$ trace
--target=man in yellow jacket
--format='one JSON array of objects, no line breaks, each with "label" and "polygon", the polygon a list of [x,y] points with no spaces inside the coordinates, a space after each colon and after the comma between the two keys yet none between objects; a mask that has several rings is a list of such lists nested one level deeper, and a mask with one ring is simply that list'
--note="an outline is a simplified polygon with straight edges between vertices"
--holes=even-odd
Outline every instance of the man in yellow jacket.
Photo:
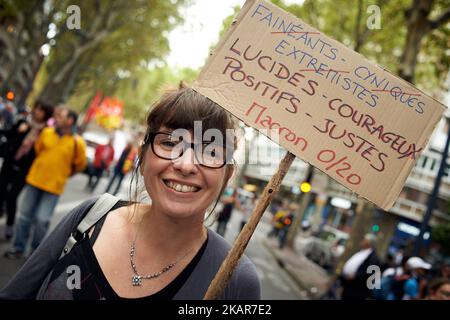
[{"label": "man in yellow jacket", "polygon": [[58,107],[54,114],[55,126],[46,128],[41,133],[34,145],[36,157],[27,175],[23,198],[20,208],[19,220],[16,226],[16,235],[13,249],[5,253],[6,258],[17,258],[22,257],[26,249],[31,228],[33,223],[35,227],[31,246],[34,251],[45,236],[58,200],[64,189],[65,184],[69,177],[77,172],[83,171],[87,164],[85,141],[74,132],[78,115],[75,112],[64,107]]}]

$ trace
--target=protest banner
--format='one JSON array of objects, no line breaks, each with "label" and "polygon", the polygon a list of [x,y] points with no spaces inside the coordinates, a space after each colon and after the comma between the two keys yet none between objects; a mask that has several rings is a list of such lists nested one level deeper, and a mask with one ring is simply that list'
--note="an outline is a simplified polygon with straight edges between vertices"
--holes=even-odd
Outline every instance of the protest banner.
[{"label": "protest banner", "polygon": [[236,20],[208,61],[193,88],[217,103],[250,126],[267,135],[267,129],[277,131],[280,144],[298,157],[324,172],[341,184],[384,209],[389,210],[397,198],[414,164],[445,109],[443,105],[403,80],[397,77],[293,16],[268,2],[252,0],[246,2]]},{"label": "protest banner", "polygon": [[[250,126],[276,141],[288,151],[276,175],[287,170],[294,155],[309,163],[354,192],[386,210],[391,208],[402,189],[407,177],[425,146],[445,109],[443,105],[408,83],[338,42],[328,37],[291,14],[264,0],[248,0],[209,59],[193,87],[197,91],[217,103]],[[270,200],[267,191],[275,192],[272,179],[264,191],[254,211],[252,218],[243,230],[206,294],[205,299],[213,299],[218,297]]]}]

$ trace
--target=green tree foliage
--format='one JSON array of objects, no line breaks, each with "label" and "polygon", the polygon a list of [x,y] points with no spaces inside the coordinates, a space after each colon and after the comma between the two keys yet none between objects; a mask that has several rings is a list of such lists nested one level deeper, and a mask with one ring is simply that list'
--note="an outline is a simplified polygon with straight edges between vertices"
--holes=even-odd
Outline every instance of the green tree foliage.
[{"label": "green tree foliage", "polygon": [[53,18],[57,10],[56,6],[51,7],[45,6],[49,1],[41,0],[28,1],[26,0],[0,0],[0,77],[1,81],[0,86],[0,93],[3,95],[8,88],[15,90],[18,100],[21,100],[28,91],[27,85],[34,79],[34,66],[38,64],[40,60],[39,51],[42,45],[48,41],[46,35],[49,29],[49,25]]},{"label": "green tree foliage", "polygon": [[[420,0],[306,0],[301,4],[293,4],[287,5],[281,0],[272,0],[273,3],[294,15],[329,36],[350,48],[355,49],[371,61],[395,73],[399,72],[400,62],[402,55],[405,50],[405,43],[408,31],[407,22],[408,13]],[[431,6],[430,13],[426,18],[429,23],[441,21],[433,27],[423,37],[418,55],[418,64],[415,68],[415,84],[432,94],[442,89],[444,81],[450,66],[450,55],[448,43],[450,36],[449,9],[448,0],[428,0]],[[381,12],[381,29],[369,29],[366,23],[372,12],[367,12],[367,8],[371,5],[377,5]],[[229,17],[225,20],[224,28],[228,28],[231,23],[233,17]],[[408,30],[413,32],[418,30]]]},{"label": "green tree foliage", "polygon": [[152,0],[142,0],[130,1],[126,0],[104,1],[78,0],[70,3],[81,8],[81,28],[77,30],[67,30],[66,21],[69,15],[62,11],[55,21],[58,31],[55,38],[51,40],[53,46],[46,65],[47,81],[43,87],[41,94],[42,99],[54,103],[65,102],[74,92],[80,92],[101,90],[108,94],[114,93],[120,83],[131,78],[126,76],[133,73],[140,68],[146,67],[152,62],[161,61],[169,51],[167,36],[169,31],[183,20],[178,13],[179,7],[185,4],[185,0],[160,1]]},{"label": "green tree foliage", "polygon": [[440,245],[442,250],[444,254],[450,255],[450,223],[445,223],[447,224],[439,224],[432,228],[432,239]]},{"label": "green tree foliage", "polygon": [[123,86],[117,91],[117,95],[126,101],[127,104],[126,117],[141,122],[145,119],[146,114],[150,108],[150,105],[158,99],[162,91],[169,86],[173,86],[178,84],[182,80],[190,83],[197,77],[198,71],[187,68],[181,69],[174,69],[167,66],[157,67],[151,70],[141,70],[134,79],[129,82],[123,83]]},{"label": "green tree foliage", "polygon": [[[289,6],[287,9],[328,35],[343,43],[347,46],[354,49],[357,41],[360,41],[359,52],[369,59],[395,73],[402,71],[399,64],[403,53],[412,49],[405,47],[406,34],[418,31],[408,29],[407,14],[417,1],[406,0],[390,1],[386,0],[334,1],[307,1],[301,6]],[[441,89],[450,65],[450,55],[448,51],[448,40],[450,36],[450,28],[449,23],[442,23],[434,29],[425,34],[418,52],[419,64],[413,68],[415,72],[417,85],[431,93],[435,93],[437,89]],[[366,9],[371,5],[377,5],[381,11],[381,28],[371,30],[365,26],[369,14]],[[432,21],[447,14],[449,7],[445,5],[445,1],[430,1],[431,9],[430,15],[426,18]],[[362,18],[358,27],[357,24],[358,7],[357,2],[361,3],[362,11]],[[359,39],[355,39],[355,29],[359,29]],[[412,82],[414,78],[407,80]]]},{"label": "green tree foliage", "polygon": [[[174,69],[164,64],[164,66],[155,66],[151,68],[143,67],[135,70],[135,72],[121,75],[126,78],[116,80],[116,89],[112,92],[104,92],[109,95],[118,97],[124,104],[124,116],[128,119],[141,124],[145,119],[147,113],[150,109],[150,107],[158,98],[162,90],[169,86],[177,85],[182,80],[190,83],[197,77],[199,70],[194,70],[189,68],[179,69]],[[95,94],[95,91],[87,91],[83,89],[75,92],[68,101],[68,104],[72,106],[75,110],[83,111],[88,107],[89,103]],[[91,87],[96,87],[94,82]]]}]

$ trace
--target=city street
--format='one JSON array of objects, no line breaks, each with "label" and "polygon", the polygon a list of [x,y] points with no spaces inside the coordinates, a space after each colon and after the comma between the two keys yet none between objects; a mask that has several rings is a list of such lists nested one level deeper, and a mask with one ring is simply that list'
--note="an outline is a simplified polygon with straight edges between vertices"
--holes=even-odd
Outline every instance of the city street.
[{"label": "city street", "polygon": [[[0,0],[0,291],[21,270],[18,281],[31,291],[43,281],[38,268],[53,269],[43,287],[47,297],[81,300],[127,297],[131,300],[156,292],[150,299],[217,298],[244,252],[257,268],[237,268],[224,297],[236,301],[248,299],[279,300],[277,304],[309,304],[314,300],[450,300],[450,53],[448,42],[450,31],[450,7],[447,0],[373,1],[318,1],[206,0],[23,1]],[[69,252],[73,222],[71,211],[102,196],[112,179],[123,184],[107,188],[126,204],[154,203],[136,212],[134,204],[110,214],[93,251],[88,240]],[[31,252],[55,229],[46,246],[30,259]],[[213,236],[218,231],[237,250],[231,251]],[[207,251],[197,250],[205,240],[204,227],[210,229]],[[79,227],[85,236],[91,226],[89,216]],[[77,290],[73,292],[68,281],[73,266]],[[131,181],[133,168],[138,168],[142,182]],[[236,242],[244,222],[250,221],[241,236],[249,241]],[[223,269],[218,267],[227,251],[231,253]],[[61,250],[69,255],[55,264]],[[21,298],[25,290],[11,285]],[[256,289],[260,278],[261,294]]]},{"label": "city street", "polygon": [[[277,299],[294,300],[300,300],[307,299],[307,293],[303,290],[299,289],[295,283],[285,271],[281,268],[262,242],[271,228],[269,221],[269,217],[266,213],[255,232],[246,250],[246,254],[255,264],[262,283],[262,299],[279,300]],[[64,193],[60,199],[53,218],[50,229],[53,229],[63,216],[68,213],[71,209],[91,196],[84,188],[87,182],[87,176],[79,174],[69,180]],[[10,260],[3,258],[3,252],[9,248],[9,243],[4,240],[5,216],[0,219],[0,251],[2,255],[0,257],[0,287],[3,287],[12,276],[20,267],[24,260]],[[240,225],[241,213],[235,210],[228,225],[225,237],[231,244],[235,239],[237,237]],[[127,200],[129,179],[124,179],[121,190],[118,195]],[[97,195],[106,189],[107,179],[105,176],[99,184],[96,190]],[[214,230],[216,227],[215,222],[210,228]],[[206,225],[210,225],[208,220]]]}]

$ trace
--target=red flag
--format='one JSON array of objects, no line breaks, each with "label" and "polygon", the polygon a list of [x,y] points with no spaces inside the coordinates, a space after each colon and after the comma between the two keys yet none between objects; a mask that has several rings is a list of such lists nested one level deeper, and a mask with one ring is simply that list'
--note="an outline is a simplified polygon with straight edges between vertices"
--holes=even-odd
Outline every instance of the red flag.
[{"label": "red flag", "polygon": [[102,93],[99,91],[97,91],[97,92],[94,98],[93,98],[87,111],[84,119],[84,123],[88,123],[90,121],[95,117],[99,110],[99,106],[102,99]]}]

